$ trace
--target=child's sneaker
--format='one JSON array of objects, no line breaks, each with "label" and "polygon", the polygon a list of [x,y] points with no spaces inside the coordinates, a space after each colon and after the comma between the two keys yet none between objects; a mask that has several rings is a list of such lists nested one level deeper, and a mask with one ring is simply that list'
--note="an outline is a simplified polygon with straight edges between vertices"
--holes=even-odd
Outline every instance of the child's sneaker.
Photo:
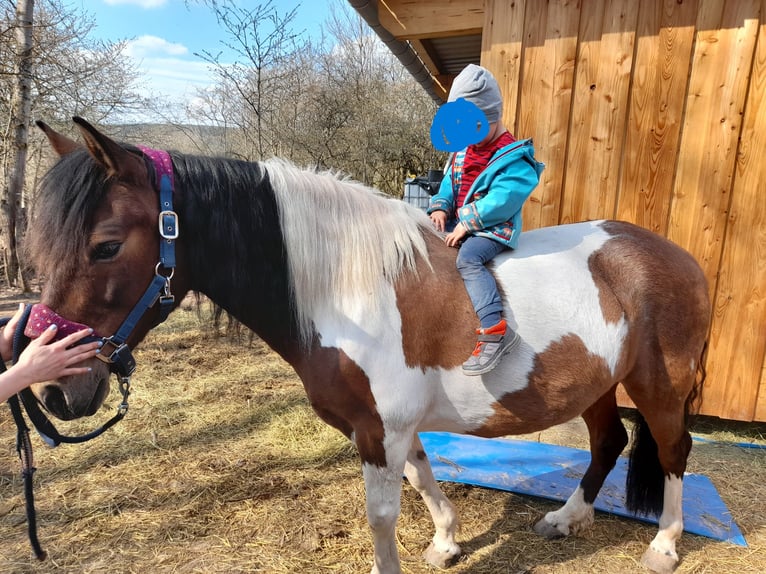
[{"label": "child's sneaker", "polygon": [[465,375],[479,375],[487,373],[496,367],[503,355],[511,346],[514,338],[506,339],[506,334],[507,326],[506,322],[503,318],[500,322],[493,326],[485,329],[477,329],[478,340],[475,348],[471,356],[462,366],[462,370]]}]

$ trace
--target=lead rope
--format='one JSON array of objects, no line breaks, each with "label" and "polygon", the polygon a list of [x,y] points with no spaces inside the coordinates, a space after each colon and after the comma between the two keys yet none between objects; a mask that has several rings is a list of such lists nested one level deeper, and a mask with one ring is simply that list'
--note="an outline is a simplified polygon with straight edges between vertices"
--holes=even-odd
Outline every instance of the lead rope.
[{"label": "lead rope", "polygon": [[[18,395],[14,395],[7,400],[17,427],[17,435],[16,448],[21,464],[21,472],[24,482],[25,501],[28,536],[31,545],[37,559],[41,561],[46,560],[47,554],[40,545],[37,533],[36,513],[34,503],[33,478],[35,470],[33,452],[30,437],[30,432],[22,414]],[[13,342],[13,352],[12,363],[16,363],[23,349],[26,345],[23,341],[23,331],[29,316],[31,307],[27,307],[14,333]],[[0,372],[6,372],[5,363],[0,360]],[[0,323],[3,327],[9,322],[9,318],[0,319]]]},{"label": "lead rope", "polygon": [[[28,537],[37,559],[41,561],[46,560],[47,554],[41,547],[37,534],[36,512],[34,504],[33,475],[36,470],[34,463],[32,447],[29,435],[29,430],[23,418],[20,407],[18,398],[15,394],[7,400],[17,426],[17,440],[16,447],[21,463],[21,473],[24,480],[24,487]],[[2,371],[6,370],[3,364]]]}]

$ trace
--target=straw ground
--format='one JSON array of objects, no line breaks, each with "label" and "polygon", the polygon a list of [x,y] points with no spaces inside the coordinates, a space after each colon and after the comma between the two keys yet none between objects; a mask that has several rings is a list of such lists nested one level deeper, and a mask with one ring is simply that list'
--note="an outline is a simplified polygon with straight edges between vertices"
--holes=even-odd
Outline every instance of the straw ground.
[{"label": "straw ground", "polygon": [[[0,416],[0,574],[63,573],[362,573],[370,569],[371,542],[365,516],[364,488],[355,451],[342,435],[319,421],[309,407],[298,379],[287,365],[257,339],[218,337],[193,310],[180,310],[149,336],[136,354],[138,362],[128,416],[112,430],[92,443],[46,449],[35,436],[37,509],[41,540],[50,557],[43,564],[34,561],[26,536],[23,494],[10,414]],[[462,527],[459,540],[466,554],[452,570],[457,574],[532,573],[536,574],[641,573],[640,556],[656,532],[655,526],[599,513],[592,529],[565,540],[545,541],[531,531],[536,519],[558,505],[544,500],[445,482],[442,487],[461,513]],[[694,442],[689,471],[709,475],[748,541],[748,549],[685,533],[679,545],[680,573],[760,573],[766,571],[766,450],[733,446],[719,441],[766,443],[766,425],[744,425],[704,419],[695,429],[695,434],[718,442]],[[405,572],[415,574],[433,572],[419,557],[431,539],[431,522],[415,491],[405,484],[397,538]],[[526,438],[578,447],[588,446],[578,421]],[[103,411],[88,421],[58,424],[61,431],[88,430],[111,415],[118,398],[114,389]]]}]

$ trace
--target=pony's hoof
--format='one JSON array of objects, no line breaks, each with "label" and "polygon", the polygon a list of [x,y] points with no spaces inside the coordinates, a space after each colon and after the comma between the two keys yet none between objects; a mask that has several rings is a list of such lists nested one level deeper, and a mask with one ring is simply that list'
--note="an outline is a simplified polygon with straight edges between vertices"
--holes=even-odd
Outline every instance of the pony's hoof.
[{"label": "pony's hoof", "polygon": [[678,561],[677,557],[670,554],[664,554],[650,548],[645,551],[640,562],[648,569],[657,574],[671,574],[675,571]]},{"label": "pony's hoof", "polygon": [[429,546],[423,553],[423,557],[428,564],[440,569],[445,569],[455,564],[461,556],[461,552],[458,547],[456,551],[441,551],[437,550],[432,542]]},{"label": "pony's hoof", "polygon": [[563,538],[567,536],[567,533],[560,531],[557,526],[550,523],[544,518],[535,524],[534,531],[538,534],[550,540]]}]

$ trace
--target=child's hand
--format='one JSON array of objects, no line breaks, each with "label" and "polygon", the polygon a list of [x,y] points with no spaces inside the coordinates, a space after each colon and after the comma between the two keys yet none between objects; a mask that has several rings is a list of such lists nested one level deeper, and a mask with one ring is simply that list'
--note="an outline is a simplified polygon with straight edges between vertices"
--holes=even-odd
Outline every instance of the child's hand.
[{"label": "child's hand", "polygon": [[13,351],[12,348],[14,334],[18,323],[24,311],[24,305],[20,303],[18,309],[0,333],[0,355],[3,361],[5,362],[11,359]]},{"label": "child's hand", "polygon": [[437,210],[428,215],[437,231],[444,232],[447,220],[447,213],[441,210]]},{"label": "child's hand", "polygon": [[461,223],[463,222],[458,222],[454,229],[451,233],[447,234],[444,240],[447,245],[451,247],[459,247],[461,242],[466,235],[468,235],[468,231],[466,227]]},{"label": "child's hand", "polygon": [[18,361],[14,367],[19,376],[23,378],[27,385],[52,380],[66,376],[84,374],[91,370],[87,367],[72,367],[77,364],[94,357],[101,346],[101,342],[97,341],[75,346],[78,341],[92,333],[92,329],[84,329],[71,334],[58,341],[51,342],[56,332],[55,324],[48,328],[37,338],[32,340],[20,356]]}]

